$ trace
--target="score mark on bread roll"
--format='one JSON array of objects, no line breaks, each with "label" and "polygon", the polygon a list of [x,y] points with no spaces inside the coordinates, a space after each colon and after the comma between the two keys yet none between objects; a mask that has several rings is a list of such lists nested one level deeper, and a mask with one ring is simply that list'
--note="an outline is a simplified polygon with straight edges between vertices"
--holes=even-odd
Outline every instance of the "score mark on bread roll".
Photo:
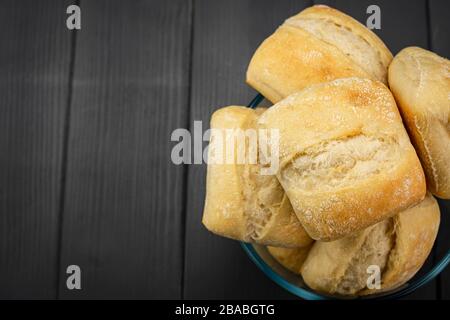
[{"label": "score mark on bread roll", "polygon": [[335,240],[363,229],[391,216],[421,201],[426,193],[424,174],[415,151],[404,128],[392,94],[381,82],[366,79],[348,78],[311,86],[286,98],[267,110],[259,119],[260,128],[279,130],[279,169],[277,176],[304,228],[313,239],[325,241]]},{"label": "score mark on bread roll", "polygon": [[[301,273],[304,280],[312,289],[331,294],[350,295],[368,295],[395,289],[405,283],[413,277],[421,267],[427,258],[432,248],[438,232],[440,218],[439,205],[430,193],[421,203],[394,216],[351,236],[331,242],[316,242],[313,246],[301,269]],[[367,268],[372,265],[380,266],[381,273],[381,289],[370,289],[366,288],[368,276]]]},{"label": "score mark on bread roll", "polygon": [[354,19],[339,11],[323,5],[318,5],[311,7],[288,19],[268,38],[259,47],[252,58],[247,71],[247,83],[258,91],[269,100],[274,103],[312,84],[325,82],[340,78],[355,77],[368,78],[387,83],[387,68],[393,56],[383,42],[371,31]]}]

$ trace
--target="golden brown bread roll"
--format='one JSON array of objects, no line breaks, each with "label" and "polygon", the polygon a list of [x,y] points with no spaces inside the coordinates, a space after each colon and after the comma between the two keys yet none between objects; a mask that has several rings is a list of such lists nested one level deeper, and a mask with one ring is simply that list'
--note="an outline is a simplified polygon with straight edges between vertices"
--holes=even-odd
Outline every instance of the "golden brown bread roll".
[{"label": "golden brown bread roll", "polygon": [[252,58],[247,71],[247,83],[257,90],[269,100],[274,103],[312,84],[329,81],[339,78],[354,77],[369,78],[387,83],[387,68],[393,56],[382,41],[372,32],[354,19],[335,9],[321,5],[315,5],[288,19],[268,38],[261,44]]},{"label": "golden brown bread roll", "polygon": [[450,199],[450,61],[431,52],[417,47],[411,47],[402,50],[394,59],[389,68],[389,84],[396,99],[412,140],[415,146],[425,171],[429,188],[436,196],[446,199]]},{"label": "golden brown bread roll", "polygon": [[335,240],[363,229],[395,214],[421,201],[426,193],[425,178],[418,158],[405,130],[393,97],[388,89],[380,82],[367,79],[349,78],[311,86],[286,98],[267,110],[259,119],[259,127],[267,129],[279,130],[279,168],[277,175],[300,221],[307,232],[313,239],[325,241]]},{"label": "golden brown bread roll", "polygon": [[267,249],[270,254],[284,267],[294,273],[299,274],[302,266],[307,257],[309,252],[311,248],[311,245],[300,248],[284,248],[268,246]]},{"label": "golden brown bread roll", "polygon": [[[315,242],[301,270],[302,277],[309,287],[320,292],[345,295],[367,295],[395,289],[411,279],[424,263],[431,250],[437,235],[440,221],[439,205],[430,193],[421,203],[394,216],[351,236],[331,242]],[[374,265],[379,266],[381,273],[381,279],[380,288],[367,288],[367,282],[370,275],[368,268]]]},{"label": "golden brown bread roll", "polygon": [[[235,158],[229,163],[211,163],[212,155],[211,151],[219,148],[220,141],[212,135],[209,150],[209,161],[207,171],[207,182],[205,206],[203,217],[203,223],[210,231],[223,236],[243,241],[282,247],[301,247],[310,244],[312,240],[303,229],[294,212],[289,201],[275,176],[259,175],[259,164],[252,164],[247,157],[244,163],[237,162],[238,135],[234,135],[229,141],[224,142],[222,147],[233,144]],[[211,128],[224,132],[228,129],[255,129],[259,112],[245,107],[231,106],[220,109],[213,114],[211,121]],[[249,148],[246,144],[247,153]]]}]

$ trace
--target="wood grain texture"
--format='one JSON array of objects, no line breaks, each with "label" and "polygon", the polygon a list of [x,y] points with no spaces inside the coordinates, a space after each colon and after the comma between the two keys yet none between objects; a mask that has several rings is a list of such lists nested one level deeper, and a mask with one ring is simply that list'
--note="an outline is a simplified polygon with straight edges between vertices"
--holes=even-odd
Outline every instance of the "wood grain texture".
[{"label": "wood grain texture", "polygon": [[[430,36],[431,40],[430,43],[432,51],[450,60],[450,43],[449,39],[450,29],[450,20],[448,16],[450,9],[450,2],[443,0],[429,0]],[[446,252],[450,249],[450,200],[441,200],[439,201],[441,212],[441,224],[437,247],[436,258],[439,259]],[[440,282],[440,291],[438,294],[439,298],[443,299],[450,300],[450,266],[445,269],[439,278]]]},{"label": "wood grain texture", "polygon": [[[311,3],[307,1],[269,1],[229,0],[211,1],[201,0],[195,1],[192,79],[191,117],[191,127],[194,120],[202,120],[204,129],[209,128],[209,121],[211,113],[220,107],[233,104],[245,105],[255,96],[256,92],[245,84],[245,73],[252,54],[260,43],[268,36],[288,17],[300,11]],[[185,277],[184,286],[184,298],[191,299],[276,299],[293,297],[268,279],[246,256],[238,242],[216,236],[208,232],[201,223],[205,193],[206,165],[189,166],[187,208]]]},{"label": "wood grain texture", "polygon": [[0,38],[2,43],[0,53],[0,259],[0,299],[48,299],[56,297],[56,292],[58,249],[58,223],[60,191],[60,180],[65,112],[67,108],[71,36],[65,25],[65,10],[68,1],[11,1],[0,1]]},{"label": "wood grain texture", "polygon": [[[166,1],[82,1],[82,30],[78,32],[73,85],[68,153],[68,165],[63,224],[60,297],[65,299],[82,298],[181,298],[182,242],[183,167],[173,165],[170,158],[171,150],[170,137],[173,129],[186,126],[187,113],[191,2],[186,0]],[[80,265],[82,272],[82,291],[70,291],[65,288],[66,267],[71,264]]]},{"label": "wood grain texture", "polygon": [[443,0],[429,0],[429,12],[430,26],[431,46],[433,51],[440,55],[450,59],[450,43],[449,39],[450,25],[450,20],[448,14],[450,9],[450,5],[449,1]]}]

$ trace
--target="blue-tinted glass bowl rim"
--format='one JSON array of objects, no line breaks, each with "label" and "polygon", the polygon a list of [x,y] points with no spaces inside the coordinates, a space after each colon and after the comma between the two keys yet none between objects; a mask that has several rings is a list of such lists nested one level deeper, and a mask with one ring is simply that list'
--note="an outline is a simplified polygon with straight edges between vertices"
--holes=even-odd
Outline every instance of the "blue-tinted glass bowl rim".
[{"label": "blue-tinted glass bowl rim", "polygon": [[[241,242],[241,246],[253,262],[274,282],[289,292],[301,298],[308,300],[329,300],[334,298],[332,297],[323,295],[307,289],[296,286],[285,279],[273,270],[260,256],[255,249],[252,244]],[[437,275],[443,271],[450,262],[450,248],[442,258],[442,259],[435,264],[432,269],[420,277],[408,283],[401,289],[392,293],[388,293],[378,296],[365,296],[357,299],[397,299],[406,296],[434,279]],[[255,98],[249,103],[248,107],[255,108],[264,100],[264,96],[258,93]]]},{"label": "blue-tinted glass bowl rim", "polygon": [[[254,248],[252,244],[241,242],[241,246],[250,258],[270,279],[283,288],[293,294],[301,298],[308,300],[325,300],[338,299],[329,296],[323,295],[307,289],[296,286],[285,279],[273,270],[261,257]],[[435,264],[433,268],[425,274],[411,282],[408,283],[401,289],[392,293],[387,293],[377,296],[368,296],[360,297],[357,299],[378,299],[382,300],[387,299],[397,299],[406,296],[434,279],[450,262],[450,249],[439,262]]]}]

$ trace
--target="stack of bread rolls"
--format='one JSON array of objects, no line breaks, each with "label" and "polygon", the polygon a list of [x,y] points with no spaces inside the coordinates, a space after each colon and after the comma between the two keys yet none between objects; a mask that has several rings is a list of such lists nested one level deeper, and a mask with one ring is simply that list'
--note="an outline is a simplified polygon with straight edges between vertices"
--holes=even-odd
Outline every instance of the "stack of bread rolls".
[{"label": "stack of bread rolls", "polygon": [[[323,293],[354,296],[375,294],[397,288],[413,277],[427,259],[438,233],[440,218],[439,206],[433,196],[450,200],[450,61],[421,48],[405,48],[395,58],[375,34],[354,19],[332,8],[320,5],[311,7],[288,19],[260,45],[251,60],[247,72],[247,82],[274,105],[267,109],[232,106],[219,109],[212,115],[211,128],[225,134],[211,136],[207,174],[207,186],[203,222],[207,229],[221,236],[266,246],[275,259],[292,272],[299,274],[310,288]],[[369,269],[374,266],[379,268],[381,281],[377,286],[368,286]],[[267,166],[266,157],[275,158],[278,165],[272,174],[263,173]],[[232,161],[213,161],[218,154],[231,152]],[[231,134],[235,130],[249,130],[257,136]],[[277,140],[263,138],[263,133],[276,132]]]}]

